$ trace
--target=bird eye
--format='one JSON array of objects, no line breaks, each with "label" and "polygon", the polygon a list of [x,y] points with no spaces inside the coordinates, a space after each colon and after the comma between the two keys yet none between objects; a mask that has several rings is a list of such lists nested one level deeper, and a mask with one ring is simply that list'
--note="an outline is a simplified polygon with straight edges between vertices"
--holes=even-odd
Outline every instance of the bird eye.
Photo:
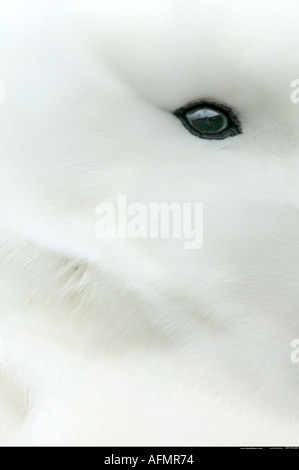
[{"label": "bird eye", "polygon": [[223,105],[204,101],[199,102],[190,104],[178,109],[174,113],[182,122],[186,129],[188,129],[192,134],[204,139],[215,139],[219,140],[242,133],[240,123],[237,117],[231,109]]}]

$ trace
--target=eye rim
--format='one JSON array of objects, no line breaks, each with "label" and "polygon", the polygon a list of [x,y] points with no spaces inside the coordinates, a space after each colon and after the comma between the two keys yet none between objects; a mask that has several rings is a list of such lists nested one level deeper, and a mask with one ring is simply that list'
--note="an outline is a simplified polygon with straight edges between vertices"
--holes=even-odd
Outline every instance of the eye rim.
[{"label": "eye rim", "polygon": [[[202,100],[193,101],[175,110],[173,114],[181,121],[184,126],[189,132],[197,137],[208,140],[222,140],[228,137],[232,137],[237,135],[242,134],[242,128],[241,123],[236,113],[227,105],[206,99],[200,99]],[[208,134],[202,133],[194,128],[192,126],[189,122],[186,117],[186,113],[201,108],[209,108],[220,113],[224,114],[227,119],[229,123],[229,127],[225,129],[219,133],[212,134]]]}]

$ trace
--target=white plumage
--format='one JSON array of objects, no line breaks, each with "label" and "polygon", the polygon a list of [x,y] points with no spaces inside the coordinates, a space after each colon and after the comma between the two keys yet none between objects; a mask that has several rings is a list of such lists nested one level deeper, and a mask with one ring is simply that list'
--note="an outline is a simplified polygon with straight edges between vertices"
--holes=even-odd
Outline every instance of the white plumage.
[{"label": "white plumage", "polygon": [[[116,1],[3,0],[0,7],[0,80],[5,81],[5,103],[0,104],[0,338],[4,352],[0,366],[0,444],[21,445],[299,445],[298,366],[290,361],[290,342],[299,336],[299,157],[299,106],[290,101],[291,81],[299,77],[298,3],[294,0],[225,1],[137,0]],[[200,250],[184,250],[179,240],[100,240],[95,237],[95,207],[103,201],[115,202],[119,194],[126,194],[129,201],[202,202],[204,206],[204,244]],[[233,108],[242,123],[243,134],[220,141],[198,139],[186,130],[172,112],[189,102],[202,99],[212,100]]]}]

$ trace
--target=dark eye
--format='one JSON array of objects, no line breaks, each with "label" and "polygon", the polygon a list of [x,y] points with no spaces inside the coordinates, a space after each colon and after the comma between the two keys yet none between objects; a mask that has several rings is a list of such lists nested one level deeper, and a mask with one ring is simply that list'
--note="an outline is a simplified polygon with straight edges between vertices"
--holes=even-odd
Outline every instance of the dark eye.
[{"label": "dark eye", "polygon": [[189,104],[175,111],[174,113],[182,122],[185,127],[193,134],[204,139],[222,139],[242,133],[240,123],[237,117],[231,109],[226,106],[206,101],[200,101],[200,102]]}]

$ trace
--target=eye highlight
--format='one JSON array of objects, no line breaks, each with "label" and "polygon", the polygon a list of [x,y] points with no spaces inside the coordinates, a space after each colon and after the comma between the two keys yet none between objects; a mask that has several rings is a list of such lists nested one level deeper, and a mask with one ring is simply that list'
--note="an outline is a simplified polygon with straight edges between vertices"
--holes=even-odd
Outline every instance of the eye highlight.
[{"label": "eye highlight", "polygon": [[174,112],[174,115],[180,119],[187,130],[194,135],[204,139],[214,139],[219,140],[242,133],[240,122],[232,110],[224,105],[206,101],[201,101],[189,104],[180,108]]}]

